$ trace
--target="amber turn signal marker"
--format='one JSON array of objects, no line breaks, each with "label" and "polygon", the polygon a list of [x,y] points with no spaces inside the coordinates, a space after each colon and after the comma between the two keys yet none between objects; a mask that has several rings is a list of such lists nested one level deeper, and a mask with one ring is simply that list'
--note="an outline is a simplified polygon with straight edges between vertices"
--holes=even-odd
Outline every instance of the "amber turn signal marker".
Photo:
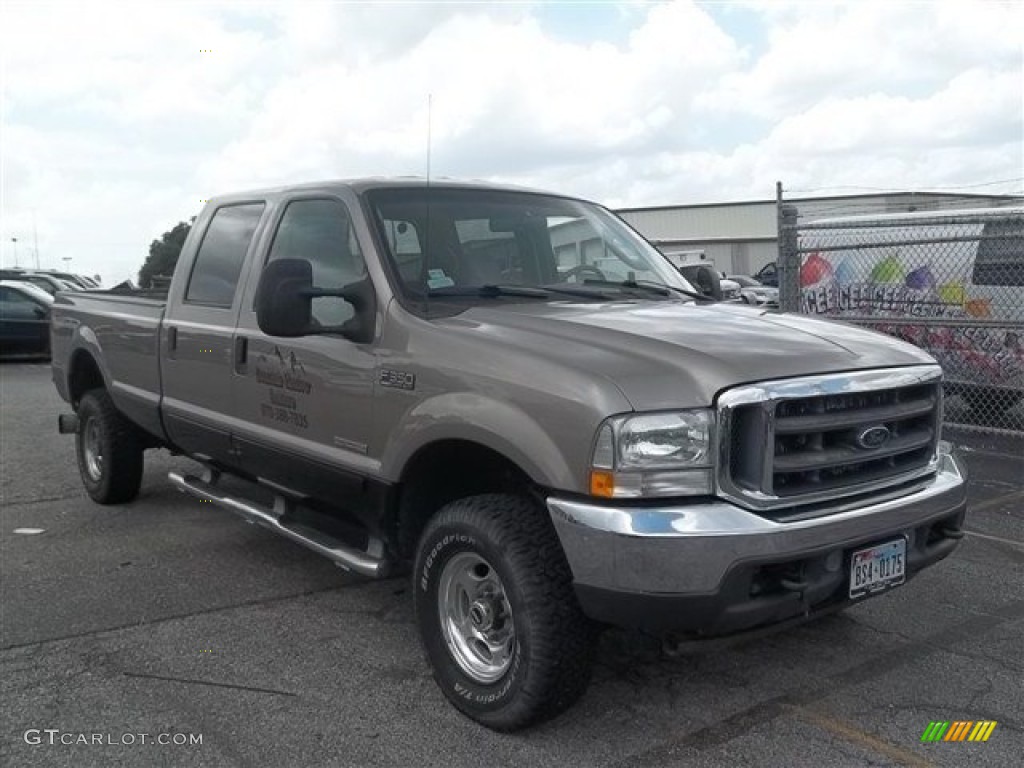
[{"label": "amber turn signal marker", "polygon": [[613,472],[607,471],[593,470],[590,475],[590,491],[591,495],[601,497],[610,498],[614,496],[615,483]]}]

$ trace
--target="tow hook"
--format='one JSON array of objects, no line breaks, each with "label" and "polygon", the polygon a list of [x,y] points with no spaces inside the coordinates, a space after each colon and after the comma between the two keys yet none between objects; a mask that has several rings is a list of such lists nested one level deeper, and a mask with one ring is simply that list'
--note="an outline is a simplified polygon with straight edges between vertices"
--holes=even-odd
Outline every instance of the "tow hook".
[{"label": "tow hook", "polygon": [[58,430],[60,434],[77,434],[80,424],[79,417],[74,413],[62,414],[58,415]]},{"label": "tow hook", "polygon": [[807,593],[810,583],[806,575],[805,568],[802,564],[797,567],[795,571],[791,571],[786,575],[779,578],[779,585],[786,591],[796,594],[802,605],[803,612],[806,616],[810,611],[810,605]]},{"label": "tow hook", "polygon": [[946,538],[957,540],[964,538],[966,532],[961,528],[945,527],[938,530],[941,535]]}]

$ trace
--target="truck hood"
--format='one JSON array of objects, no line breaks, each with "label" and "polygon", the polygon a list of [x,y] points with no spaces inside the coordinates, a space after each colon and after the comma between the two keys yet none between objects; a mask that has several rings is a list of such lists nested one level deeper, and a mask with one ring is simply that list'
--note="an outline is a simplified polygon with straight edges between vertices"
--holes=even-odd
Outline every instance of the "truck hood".
[{"label": "truck hood", "polygon": [[506,359],[522,363],[535,355],[570,369],[590,381],[602,376],[616,385],[636,410],[709,406],[723,389],[755,381],[871,368],[935,363],[928,354],[902,341],[853,326],[801,316],[773,313],[741,305],[638,301],[599,303],[513,303],[474,307],[447,322],[479,337],[488,335],[495,351],[503,349],[515,354]]}]

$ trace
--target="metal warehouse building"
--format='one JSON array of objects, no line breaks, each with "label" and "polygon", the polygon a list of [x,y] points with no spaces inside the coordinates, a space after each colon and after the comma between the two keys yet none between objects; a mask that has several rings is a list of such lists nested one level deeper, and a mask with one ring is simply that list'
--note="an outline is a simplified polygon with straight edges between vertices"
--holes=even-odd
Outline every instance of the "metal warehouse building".
[{"label": "metal warehouse building", "polygon": [[[699,251],[719,270],[732,274],[752,274],[777,257],[777,207],[775,199],[750,201],[621,209],[616,212],[664,252]],[[784,204],[796,206],[800,222],[840,216],[1009,206],[1024,204],[1024,197],[1016,195],[955,194],[921,192],[892,193],[785,199]]]}]

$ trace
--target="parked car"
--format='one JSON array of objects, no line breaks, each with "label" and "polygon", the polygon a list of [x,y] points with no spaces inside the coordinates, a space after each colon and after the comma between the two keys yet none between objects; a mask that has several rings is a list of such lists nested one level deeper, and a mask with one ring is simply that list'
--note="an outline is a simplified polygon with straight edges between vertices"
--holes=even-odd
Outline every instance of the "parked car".
[{"label": "parked car", "polygon": [[[568,708],[587,689],[599,627],[619,624],[677,641],[682,637],[723,635],[813,617],[883,594],[950,554],[964,535],[966,498],[961,463],[940,437],[943,373],[930,356],[911,345],[864,329],[704,299],[651,244],[603,207],[573,198],[492,185],[373,179],[292,186],[214,198],[203,209],[185,241],[166,299],[109,292],[62,292],[53,305],[53,381],[73,411],[58,418],[61,431],[74,434],[81,478],[90,497],[102,505],[130,502],[139,492],[146,449],[161,446],[190,455],[205,469],[169,475],[176,488],[266,527],[368,578],[409,572],[417,629],[436,681],[453,706],[488,727],[508,731],[551,717]],[[619,261],[617,269],[590,263],[589,254]]]},{"label": "parked car", "polygon": [[765,265],[755,273],[754,278],[763,285],[778,288],[778,270],[776,262],[772,261]]},{"label": "parked car", "polygon": [[716,270],[710,265],[694,263],[676,267],[681,275],[703,296],[720,301],[727,301],[739,299],[739,285],[733,282],[723,281],[722,273]]},{"label": "parked car", "polygon": [[721,293],[721,300],[726,301],[743,301],[741,284],[731,278],[727,277],[723,273],[719,282]]},{"label": "parked car", "polygon": [[29,283],[37,286],[52,296],[59,291],[78,291],[82,289],[79,285],[50,274],[39,272],[23,270],[1,270],[0,279]]},{"label": "parked car", "polygon": [[54,298],[44,290],[33,284],[21,281],[0,280],[0,349],[4,354],[45,353],[49,351],[50,341],[50,309]]},{"label": "parked car", "polygon": [[775,308],[779,307],[779,295],[778,288],[764,285],[752,277],[744,275],[729,275],[728,279],[736,282],[739,286],[740,297],[746,304]]},{"label": "parked car", "polygon": [[74,284],[85,290],[96,289],[100,287],[99,283],[95,279],[85,275],[81,275],[53,270],[36,270],[37,273],[46,274],[50,275]]}]

